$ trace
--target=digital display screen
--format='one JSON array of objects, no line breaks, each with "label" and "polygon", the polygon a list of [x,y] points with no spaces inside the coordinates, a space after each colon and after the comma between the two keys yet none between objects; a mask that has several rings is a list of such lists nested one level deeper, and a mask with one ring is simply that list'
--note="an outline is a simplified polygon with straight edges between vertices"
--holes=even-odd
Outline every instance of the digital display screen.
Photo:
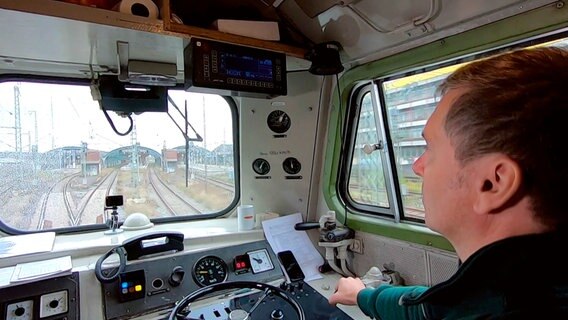
[{"label": "digital display screen", "polygon": [[234,262],[234,269],[236,274],[240,274],[248,272],[251,266],[250,265],[250,260],[248,255],[240,255],[235,257]]},{"label": "digital display screen", "polygon": [[[203,93],[212,93],[224,95],[234,95],[251,97],[268,98],[287,94],[286,55],[282,53],[202,39],[192,38],[190,44],[184,50],[184,86],[186,90]],[[250,266],[254,270],[254,263]]]},{"label": "digital display screen", "polygon": [[219,57],[219,72],[226,75],[228,77],[232,77],[242,79],[260,81],[273,81],[273,63],[271,59],[259,59],[249,55],[240,55],[233,53],[220,52]]}]

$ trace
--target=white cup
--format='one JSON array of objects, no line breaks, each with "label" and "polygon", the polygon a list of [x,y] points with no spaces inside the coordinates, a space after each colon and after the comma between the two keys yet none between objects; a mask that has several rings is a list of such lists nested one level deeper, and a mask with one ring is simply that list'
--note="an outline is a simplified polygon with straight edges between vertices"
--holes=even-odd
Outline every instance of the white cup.
[{"label": "white cup", "polygon": [[254,206],[252,205],[242,205],[237,208],[238,231],[247,230],[251,230],[254,228],[255,220]]}]

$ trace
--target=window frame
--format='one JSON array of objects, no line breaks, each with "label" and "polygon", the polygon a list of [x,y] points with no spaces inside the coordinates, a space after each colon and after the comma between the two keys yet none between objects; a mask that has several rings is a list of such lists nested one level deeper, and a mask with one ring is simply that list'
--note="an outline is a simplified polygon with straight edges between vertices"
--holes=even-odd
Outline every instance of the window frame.
[{"label": "window frame", "polygon": [[[336,191],[346,208],[350,209],[350,213],[357,216],[369,216],[393,221],[397,224],[401,222],[425,226],[425,220],[410,216],[406,216],[401,191],[398,175],[393,143],[391,134],[385,95],[383,88],[383,83],[389,81],[431,71],[450,66],[474,61],[504,52],[544,44],[548,42],[568,37],[568,32],[565,28],[557,31],[534,36],[473,52],[441,61],[404,69],[400,71],[386,74],[382,76],[373,77],[362,85],[353,87],[347,99],[348,110],[344,122],[345,133],[341,135],[342,139]],[[384,149],[388,154],[387,160],[382,162],[385,176],[385,184],[389,180],[391,189],[387,188],[387,194],[394,196],[394,201],[389,195],[389,202],[393,208],[389,210],[380,206],[358,204],[349,196],[348,185],[355,144],[355,139],[359,123],[363,96],[370,91],[373,95],[372,101],[374,111],[379,110],[381,124],[376,116],[377,136],[382,137]],[[385,170],[385,162],[388,161],[389,167]],[[379,151],[382,159],[384,152]]]},{"label": "window frame", "polygon": [[[361,109],[363,104],[362,102],[366,95],[370,93],[373,106],[375,125],[382,119],[383,115],[378,111],[374,102],[378,95],[374,92],[376,86],[372,83],[367,83],[354,89],[349,99],[349,105],[345,119],[346,126],[343,134],[343,142],[341,143],[342,155],[338,172],[337,194],[346,207],[355,213],[382,217],[396,220],[398,216],[394,196],[392,192],[392,176],[389,169],[390,161],[383,150],[377,150],[380,154],[382,168],[384,175],[387,197],[390,207],[383,207],[366,204],[358,203],[350,196],[349,187],[349,183],[355,149],[357,131],[359,127]],[[377,134],[378,139],[385,145],[386,141],[384,132],[378,131]]]},{"label": "window frame", "polygon": [[[239,202],[241,193],[240,186],[240,147],[239,143],[240,139],[239,118],[239,114],[237,104],[232,96],[224,96],[220,95],[227,103],[232,116],[233,138],[233,157],[234,179],[235,183],[234,190],[234,197],[230,204],[224,209],[218,212],[199,215],[151,218],[152,223],[160,224],[212,219],[224,216],[233,211]],[[0,76],[0,84],[8,82],[22,82],[57,85],[89,86],[91,81],[86,79],[63,77],[40,76],[21,74],[4,74]],[[68,234],[103,230],[108,229],[105,223],[101,224],[94,224],[71,227],[56,228],[44,230],[24,230],[13,228],[0,219],[0,232],[10,235],[30,234],[44,232],[54,232],[57,234]],[[168,87],[168,91],[173,90],[185,91],[183,85],[179,84],[174,87]],[[121,220],[120,225],[123,225]]]}]

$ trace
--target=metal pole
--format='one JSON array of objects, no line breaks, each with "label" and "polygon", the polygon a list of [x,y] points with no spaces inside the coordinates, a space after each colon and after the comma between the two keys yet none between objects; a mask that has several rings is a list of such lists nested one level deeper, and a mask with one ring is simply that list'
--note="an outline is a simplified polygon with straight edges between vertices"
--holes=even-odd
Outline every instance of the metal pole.
[{"label": "metal pole", "polygon": [[52,150],[55,149],[55,138],[54,121],[54,116],[53,105],[53,101],[52,96],[50,101],[51,117],[51,148]]},{"label": "metal pole", "polygon": [[34,111],[30,111],[34,113],[34,120],[35,138],[35,143],[37,149],[38,147],[39,140],[38,136],[39,136],[38,130],[37,113],[35,110]]},{"label": "metal pole", "polygon": [[81,142],[82,151],[81,156],[81,160],[82,164],[81,164],[83,179],[83,184],[85,185],[87,182],[86,170],[87,152],[87,143],[85,142]]},{"label": "metal pole", "polygon": [[39,135],[38,128],[37,115],[37,111],[33,110],[28,113],[33,113],[34,117],[34,123],[35,139],[34,144],[31,148],[33,160],[33,176],[34,174],[33,183],[37,183],[37,164],[38,160],[37,157],[39,146]]},{"label": "metal pole", "polygon": [[15,131],[15,151],[22,153],[21,130],[20,107],[20,93],[19,86],[15,84],[14,89],[14,113],[15,127],[14,125]]},{"label": "metal pole", "polygon": [[187,189],[189,182],[189,156],[188,158],[189,153],[189,149],[188,128],[188,113],[187,100],[185,100],[185,113],[184,117],[185,123],[185,183]]},{"label": "metal pole", "polygon": [[204,170],[205,190],[207,191],[208,180],[207,177],[207,162],[208,158],[207,151],[208,153],[207,146],[207,141],[206,136],[207,138],[206,129],[206,119],[205,100],[205,96],[203,96],[202,99],[203,120],[203,133],[204,153]]}]

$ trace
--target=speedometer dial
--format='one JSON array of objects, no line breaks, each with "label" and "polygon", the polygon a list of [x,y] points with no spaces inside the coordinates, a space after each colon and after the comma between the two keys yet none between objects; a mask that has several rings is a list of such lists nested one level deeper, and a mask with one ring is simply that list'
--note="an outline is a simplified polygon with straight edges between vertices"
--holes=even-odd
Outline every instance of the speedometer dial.
[{"label": "speedometer dial", "polygon": [[270,165],[268,161],[262,158],[258,158],[254,160],[252,164],[252,167],[255,172],[260,175],[265,175],[269,173],[270,169]]},{"label": "speedometer dial", "polygon": [[195,264],[193,270],[193,277],[195,281],[198,285],[202,287],[207,286],[213,284],[224,282],[227,278],[228,274],[228,269],[226,264],[223,260],[218,257],[214,256],[207,256],[198,260]]},{"label": "speedometer dial", "polygon": [[290,118],[287,113],[281,110],[274,110],[268,115],[267,122],[268,127],[274,132],[280,134],[285,133],[291,127],[291,122]]},{"label": "speedometer dial", "polygon": [[297,159],[293,157],[289,157],[284,160],[283,164],[283,168],[286,173],[293,175],[298,174],[301,170],[301,164]]}]

